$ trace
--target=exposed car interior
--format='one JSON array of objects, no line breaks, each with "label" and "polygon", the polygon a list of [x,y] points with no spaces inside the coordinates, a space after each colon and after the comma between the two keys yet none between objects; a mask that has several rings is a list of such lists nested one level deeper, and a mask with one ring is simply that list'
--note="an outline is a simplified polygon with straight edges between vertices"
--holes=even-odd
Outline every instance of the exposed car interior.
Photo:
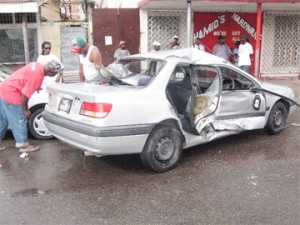
[{"label": "exposed car interior", "polygon": [[220,67],[220,68],[222,75],[222,85],[223,83],[222,89],[223,91],[228,90],[249,90],[250,88],[255,86],[255,84],[250,80],[241,74],[239,72],[227,67]]},{"label": "exposed car interior", "polygon": [[167,91],[172,99],[175,105],[176,111],[177,109],[178,114],[184,114],[189,99],[192,94],[192,87],[190,75],[187,69],[183,67],[179,66],[174,70],[168,85],[167,87]]},{"label": "exposed car interior", "polygon": [[211,96],[217,95],[219,91],[219,82],[217,78],[218,73],[216,68],[212,67],[199,66],[195,67],[185,66],[177,66],[174,70],[167,86],[166,90],[166,94],[169,101],[173,106],[176,111],[181,122],[184,130],[190,133],[195,133],[195,130],[193,129],[194,117],[202,113],[206,109],[209,102],[210,102]]}]

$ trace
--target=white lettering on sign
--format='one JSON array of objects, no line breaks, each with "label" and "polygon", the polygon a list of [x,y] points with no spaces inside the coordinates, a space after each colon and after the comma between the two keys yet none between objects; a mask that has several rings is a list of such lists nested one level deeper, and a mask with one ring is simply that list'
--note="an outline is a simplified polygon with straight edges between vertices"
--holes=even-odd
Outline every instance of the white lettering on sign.
[{"label": "white lettering on sign", "polygon": [[256,37],[256,29],[253,27],[246,21],[242,18],[236,13],[235,12],[232,16],[233,20],[238,24],[255,39]]},{"label": "white lettering on sign", "polygon": [[220,15],[222,16],[219,16],[206,27],[205,27],[194,33],[194,38],[199,38],[201,39],[215,30],[220,26],[218,25],[225,23],[225,15]]}]

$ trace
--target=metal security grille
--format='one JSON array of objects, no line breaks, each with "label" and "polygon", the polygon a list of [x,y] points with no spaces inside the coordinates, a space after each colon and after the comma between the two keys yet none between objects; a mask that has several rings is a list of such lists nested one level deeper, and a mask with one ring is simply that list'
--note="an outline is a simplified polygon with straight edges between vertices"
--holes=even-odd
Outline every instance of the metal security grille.
[{"label": "metal security grille", "polygon": [[[25,61],[25,55],[24,46],[23,33],[22,29],[6,29],[4,30],[0,30],[0,63],[24,63]],[[28,29],[28,36],[30,55],[30,61],[36,61],[38,55],[37,48],[38,50],[37,35],[37,30],[35,29]]]},{"label": "metal security grille", "polygon": [[262,43],[261,66],[260,70],[263,77],[272,76],[298,76],[300,73],[300,13],[265,13],[264,16]]},{"label": "metal security grille", "polygon": [[156,41],[160,42],[161,46],[161,49],[169,49],[169,42],[171,38],[175,35],[179,36],[180,47],[186,47],[186,11],[149,11],[148,16],[148,51],[151,51],[153,42]]},{"label": "metal security grille", "polygon": [[15,16],[16,23],[22,23],[22,16],[26,15],[27,17],[27,23],[36,23],[36,14],[34,13],[25,13],[27,14],[21,13],[16,13]]},{"label": "metal security grille", "polygon": [[13,23],[13,17],[12,15],[14,14],[8,13],[0,13],[0,24],[9,24]]}]

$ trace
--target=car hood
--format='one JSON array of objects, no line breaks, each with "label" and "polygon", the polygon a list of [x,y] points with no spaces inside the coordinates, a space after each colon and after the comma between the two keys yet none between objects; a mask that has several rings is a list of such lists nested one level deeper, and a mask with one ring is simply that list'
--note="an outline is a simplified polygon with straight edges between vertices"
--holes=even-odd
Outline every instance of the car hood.
[{"label": "car hood", "polygon": [[295,99],[295,96],[292,89],[288,87],[274,84],[268,83],[263,83],[262,82],[261,87],[266,90],[280,95],[283,96],[293,99]]}]

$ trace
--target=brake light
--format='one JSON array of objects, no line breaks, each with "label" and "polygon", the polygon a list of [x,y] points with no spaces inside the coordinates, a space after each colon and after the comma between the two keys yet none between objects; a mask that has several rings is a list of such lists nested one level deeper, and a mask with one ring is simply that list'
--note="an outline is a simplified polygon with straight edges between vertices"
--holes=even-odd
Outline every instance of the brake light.
[{"label": "brake light", "polygon": [[103,118],[107,116],[111,110],[112,109],[112,105],[107,103],[97,103],[83,102],[80,111],[80,115],[82,115],[95,118]]}]

